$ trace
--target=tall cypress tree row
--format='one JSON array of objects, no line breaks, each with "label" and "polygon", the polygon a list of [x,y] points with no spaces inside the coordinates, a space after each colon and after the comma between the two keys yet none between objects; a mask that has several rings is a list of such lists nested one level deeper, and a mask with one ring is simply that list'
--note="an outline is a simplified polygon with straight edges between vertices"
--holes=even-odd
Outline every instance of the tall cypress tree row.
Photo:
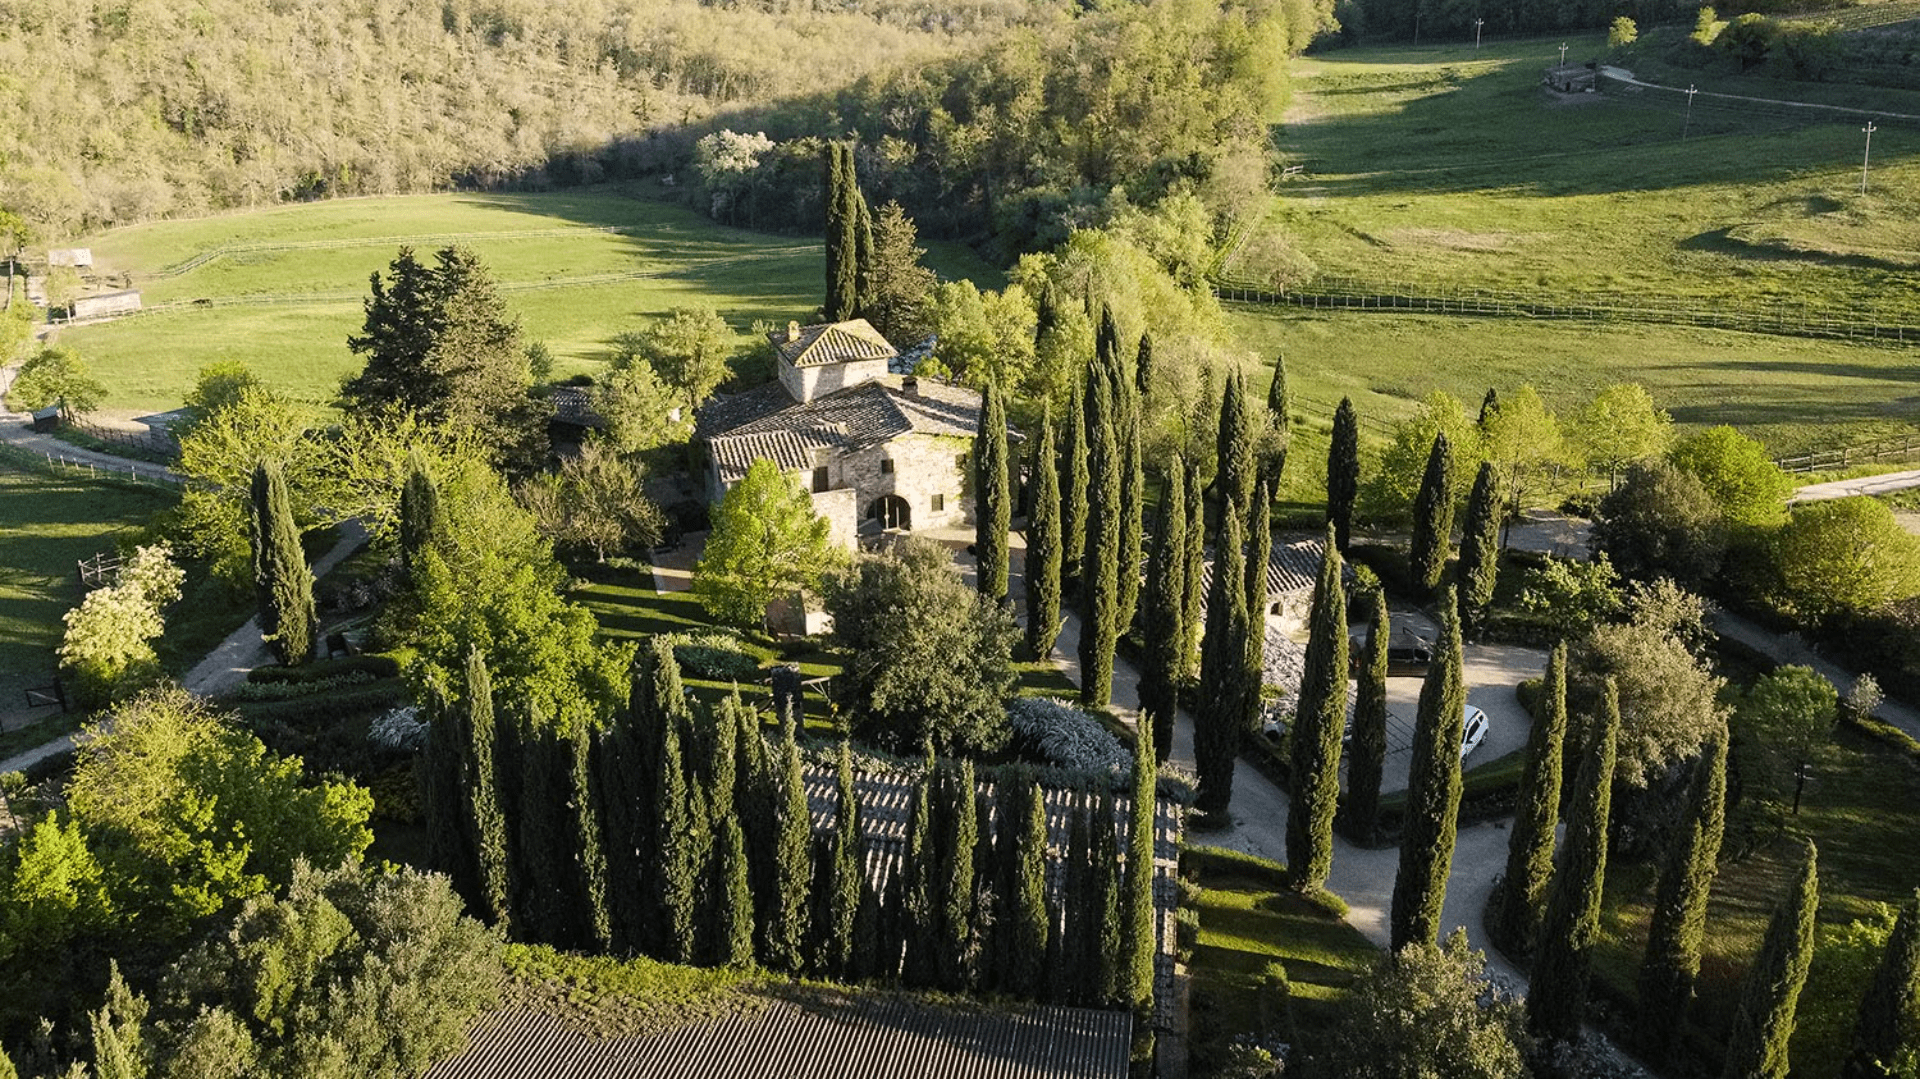
[{"label": "tall cypress tree row", "polygon": [[608,894],[607,858],[600,826],[600,793],[593,779],[592,735],[583,725],[571,739],[571,805],[574,826],[571,849],[574,864],[569,868],[575,880],[573,891],[579,904],[575,917],[581,931],[581,943],[599,953],[611,948],[611,921]]},{"label": "tall cypress tree row", "polygon": [[1816,846],[1808,839],[1804,864],[1795,887],[1776,910],[1747,978],[1734,1017],[1722,1076],[1783,1078],[1789,1071],[1789,1042],[1795,1030],[1797,1002],[1806,980],[1814,949],[1819,894]]},{"label": "tall cypress tree row", "polygon": [[423,712],[429,719],[426,746],[417,771],[422,782],[429,865],[448,874],[470,910],[480,911],[482,906],[477,853],[474,846],[462,780],[462,761],[470,740],[465,730],[463,711],[448,704],[441,690],[430,690]]},{"label": "tall cypress tree row", "polygon": [[973,933],[972,918],[975,896],[975,856],[980,834],[975,809],[975,775],[971,759],[963,759],[956,765],[950,762],[943,769],[942,795],[947,807],[943,816],[947,831],[941,842],[943,850],[940,921],[942,942],[940,956],[941,983],[950,991],[966,990],[971,983],[973,967]]},{"label": "tall cypress tree row", "polygon": [[737,796],[738,742],[741,725],[736,715],[743,710],[751,713],[750,707],[743,703],[737,685],[731,693],[708,711],[704,740],[705,760],[703,768],[706,810],[714,822],[730,814],[737,814]]},{"label": "tall cypress tree row", "polygon": [[1391,948],[1396,952],[1413,941],[1437,946],[1442,912],[1455,843],[1461,790],[1460,754],[1466,701],[1461,636],[1450,587],[1440,610],[1440,630],[1436,656],[1421,690],[1412,744],[1402,844],[1392,898],[1390,934]]},{"label": "tall cypress tree row", "polygon": [[497,732],[489,674],[482,653],[476,647],[469,652],[465,670],[465,696],[461,706],[465,718],[460,728],[468,739],[462,762],[461,776],[471,841],[477,860],[479,900],[478,914],[505,930],[511,930],[512,862],[508,844],[506,820],[498,787],[494,749]]},{"label": "tall cypress tree row", "polygon": [[1639,974],[1640,1002],[1638,1033],[1655,1060],[1669,1060],[1679,1046],[1701,964],[1709,896],[1715,876],[1724,827],[1727,780],[1727,740],[1717,737],[1704,748],[1693,777],[1687,814],[1670,843],[1660,874],[1644,957]]},{"label": "tall cypress tree row", "polygon": [[1252,498],[1258,466],[1254,436],[1243,373],[1236,367],[1228,371],[1223,395],[1216,446],[1218,461],[1214,485],[1222,501],[1222,520],[1228,515],[1244,512]]},{"label": "tall cypress tree row", "polygon": [[517,881],[520,897],[515,921],[525,932],[559,948],[572,948],[579,939],[576,915],[581,909],[577,878],[571,870],[574,821],[570,811],[571,757],[568,747],[533,716],[517,723],[522,780],[518,810]]},{"label": "tall cypress tree row", "polygon": [[1145,483],[1140,430],[1142,410],[1141,395],[1121,350],[1111,308],[1103,305],[1100,339],[1104,354],[1099,360],[1111,385],[1119,481],[1119,520],[1116,563],[1118,569],[1116,639],[1131,631],[1138,608],[1141,586],[1141,557],[1144,546]]},{"label": "tall cypress tree row", "polygon": [[1181,625],[1182,659],[1179,682],[1183,685],[1197,679],[1199,666],[1198,647],[1204,619],[1205,515],[1204,491],[1197,464],[1189,463],[1185,475],[1185,546],[1182,577],[1185,592],[1181,602]]},{"label": "tall cypress tree row", "polygon": [[1247,619],[1246,634],[1242,645],[1243,667],[1242,730],[1249,738],[1259,731],[1262,717],[1265,651],[1269,594],[1268,588],[1272,546],[1270,511],[1271,496],[1267,485],[1263,479],[1257,485],[1249,517],[1244,579]]},{"label": "tall cypress tree row", "polygon": [[767,959],[769,966],[798,973],[804,964],[810,889],[812,883],[811,830],[800,751],[790,726],[781,748],[780,809],[776,824],[776,891],[773,918],[767,933],[769,948]]},{"label": "tall cypress tree row", "polygon": [[1215,821],[1223,819],[1231,799],[1234,763],[1242,733],[1245,681],[1244,646],[1248,621],[1245,600],[1242,540],[1238,515],[1228,514],[1223,519],[1206,611],[1207,631],[1204,639],[1195,723],[1195,758],[1199,784],[1195,807]]},{"label": "tall cypress tree row", "polygon": [[1387,748],[1387,699],[1388,651],[1391,627],[1384,588],[1368,589],[1369,621],[1361,655],[1355,662],[1357,682],[1346,807],[1347,826],[1360,841],[1369,843],[1378,830],[1379,800]]},{"label": "tall cypress tree row", "polygon": [[1521,954],[1531,953],[1552,874],[1561,793],[1565,735],[1568,723],[1566,702],[1567,646],[1563,640],[1551,651],[1542,688],[1541,710],[1530,730],[1526,756],[1510,838],[1506,870],[1491,904],[1490,933],[1502,949]]},{"label": "tall cypress tree row", "polygon": [[1120,857],[1116,832],[1117,804],[1111,789],[1103,784],[1090,823],[1095,919],[1094,936],[1090,943],[1094,961],[1091,967],[1090,1001],[1102,1007],[1108,1007],[1120,1002],[1125,982],[1125,945],[1122,920],[1122,884],[1120,876]]},{"label": "tall cypress tree row", "polygon": [[445,532],[445,512],[441,502],[438,488],[427,469],[424,457],[417,448],[410,451],[407,463],[407,476],[402,489],[399,507],[399,546],[404,565],[411,571],[418,554]]},{"label": "tall cypress tree row", "polygon": [[294,521],[284,471],[279,462],[264,460],[257,464],[252,477],[252,544],[254,577],[259,601],[258,618],[262,637],[280,665],[304,664],[312,656],[318,633],[317,617],[313,595],[313,580],[300,545],[300,533]]},{"label": "tall cypress tree row", "polygon": [[695,931],[694,918],[700,868],[693,856],[679,725],[671,723],[662,731],[651,818],[656,832],[654,847],[658,860],[653,877],[652,953],[660,958],[681,963],[691,961]]},{"label": "tall cypress tree row", "polygon": [[1024,569],[1027,614],[1026,641],[1029,653],[1036,659],[1049,658],[1061,624],[1062,512],[1058,472],[1053,465],[1056,455],[1055,438],[1050,408],[1043,411],[1036,445],[1034,479],[1026,541]]},{"label": "tall cypress tree row", "polygon": [[1341,741],[1346,722],[1349,649],[1342,559],[1334,545],[1333,529],[1329,527],[1323,561],[1312,599],[1308,640],[1293,732],[1290,774],[1291,799],[1287,819],[1287,861],[1290,887],[1303,893],[1322,890],[1331,867],[1333,851],[1333,825],[1338,803]]},{"label": "tall cypress tree row", "polygon": [[1004,404],[998,387],[991,383],[986,387],[973,448],[977,574],[977,587],[983,595],[996,602],[1007,596],[1009,571],[1009,538],[1012,510]]},{"label": "tall cypress tree row", "polygon": [[752,967],[754,959],[754,904],[751,891],[744,833],[736,815],[728,814],[721,822],[716,846],[714,875],[717,880],[714,932],[710,935],[712,963],[737,968]]},{"label": "tall cypress tree row", "polygon": [[940,878],[934,816],[935,801],[934,770],[930,758],[916,782],[908,823],[904,889],[899,908],[907,959],[907,980],[923,984],[932,982],[938,970],[932,966],[941,946],[937,884]]},{"label": "tall cypress tree row", "polygon": [[1153,751],[1156,761],[1164,761],[1170,753],[1179,686],[1184,673],[1186,647],[1182,609],[1185,592],[1185,497],[1181,465],[1176,461],[1169,470],[1161,502],[1146,582],[1145,638],[1139,692],[1143,722],[1150,721]]},{"label": "tall cypress tree row", "polygon": [[1916,892],[1903,906],[1859,1007],[1846,1074],[1862,1077],[1912,1076],[1915,1064],[1920,1062],[1920,892]]},{"label": "tall cypress tree row", "polygon": [[1130,806],[1123,904],[1123,975],[1118,1002],[1135,1010],[1137,1025],[1145,1026],[1151,1015],[1154,987],[1154,963],[1157,952],[1153,892],[1155,844],[1156,774],[1154,758],[1137,747],[1134,762],[1132,796]]},{"label": "tall cypress tree row", "polygon": [[1119,575],[1121,528],[1122,460],[1116,439],[1111,384],[1097,365],[1088,367],[1086,425],[1090,440],[1089,496],[1086,552],[1082,569],[1084,612],[1078,650],[1081,669],[1080,701],[1089,707],[1102,708],[1110,701],[1114,656],[1119,633]]},{"label": "tall cypress tree row", "polygon": [[836,770],[837,790],[836,815],[825,925],[821,929],[824,943],[822,968],[830,974],[845,977],[852,973],[855,929],[864,876],[862,807],[855,787],[849,744],[843,740],[840,744]]},{"label": "tall cypress tree row", "polygon": [[636,651],[628,707],[615,713],[599,744],[596,763],[609,883],[609,916],[614,949],[625,954],[650,945],[647,928],[652,884],[647,880],[655,865],[652,819],[653,779],[658,773],[657,755],[647,733],[658,722],[647,716],[657,656],[649,643]]},{"label": "tall cypress tree row", "polygon": [[859,233],[860,199],[851,146],[837,142],[828,146],[826,213],[826,298],[822,309],[826,322],[840,322],[854,317],[859,303]]},{"label": "tall cypress tree row", "polygon": [[1011,936],[1012,958],[1010,988],[1016,995],[1038,998],[1044,994],[1049,933],[1049,916],[1046,882],[1048,837],[1043,792],[1030,773],[1021,774],[1016,784],[1020,795],[1018,811],[1003,827],[1013,830],[1015,863],[1010,884],[1009,908],[1013,925]]},{"label": "tall cypress tree row", "polygon": [[1056,1000],[1078,1004],[1089,1003],[1089,985],[1097,980],[1096,959],[1091,955],[1098,936],[1098,898],[1093,872],[1088,797],[1084,792],[1075,792],[1068,813],[1068,841],[1062,873],[1062,889],[1060,902],[1061,942],[1057,956],[1050,957],[1049,963],[1056,980]]},{"label": "tall cypress tree row", "polygon": [[1497,581],[1499,550],[1498,482],[1491,462],[1483,462],[1470,495],[1463,531],[1457,572],[1459,609],[1462,624],[1469,632],[1476,631],[1494,597]]},{"label": "tall cypress tree row", "polygon": [[1286,374],[1284,354],[1276,354],[1275,361],[1266,402],[1266,416],[1267,430],[1264,442],[1261,468],[1270,488],[1277,490],[1281,482],[1291,439],[1291,411],[1292,403]]},{"label": "tall cypress tree row", "polygon": [[1062,577],[1080,577],[1087,542],[1087,526],[1089,510],[1089,450],[1082,382],[1070,379],[1070,390],[1063,437],[1060,448],[1062,563]]},{"label": "tall cypress tree row", "polygon": [[1604,687],[1599,715],[1593,718],[1597,727],[1587,739],[1574,798],[1570,804],[1565,851],[1553,876],[1546,909],[1542,920],[1526,1004],[1528,1029],[1540,1038],[1564,1042],[1577,1040],[1585,1010],[1593,946],[1598,938],[1607,853],[1611,798],[1619,723],[1618,692],[1611,679]]},{"label": "tall cypress tree row", "polygon": [[1334,528],[1338,548],[1344,554],[1351,540],[1352,515],[1358,491],[1360,467],[1358,445],[1357,416],[1350,398],[1344,396],[1333,419],[1327,471],[1327,520]]},{"label": "tall cypress tree row", "polygon": [[1439,586],[1450,550],[1453,509],[1452,452],[1446,432],[1437,433],[1430,452],[1422,482],[1414,502],[1410,558],[1410,574],[1421,597],[1431,597]]}]

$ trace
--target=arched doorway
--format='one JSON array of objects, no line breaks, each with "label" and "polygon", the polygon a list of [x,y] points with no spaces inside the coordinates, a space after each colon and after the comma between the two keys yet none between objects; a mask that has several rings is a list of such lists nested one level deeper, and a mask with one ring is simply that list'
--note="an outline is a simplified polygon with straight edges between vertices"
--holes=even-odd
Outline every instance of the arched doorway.
[{"label": "arched doorway", "polygon": [[868,518],[879,521],[882,528],[889,531],[911,531],[911,517],[910,504],[903,498],[897,495],[887,495],[874,500],[869,506],[867,513]]}]

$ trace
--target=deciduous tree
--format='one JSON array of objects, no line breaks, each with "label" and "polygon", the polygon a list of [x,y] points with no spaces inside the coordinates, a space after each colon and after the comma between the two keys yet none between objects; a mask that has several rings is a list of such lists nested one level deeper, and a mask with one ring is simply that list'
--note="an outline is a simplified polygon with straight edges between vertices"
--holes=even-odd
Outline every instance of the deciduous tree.
[{"label": "deciduous tree", "polygon": [[107,388],[95,378],[77,350],[67,345],[44,345],[21,366],[7,392],[7,399],[17,411],[34,411],[58,404],[66,418],[95,411],[107,396]]},{"label": "deciduous tree", "polygon": [[1784,500],[1793,488],[1792,480],[1771,460],[1762,444],[1725,424],[1684,437],[1674,444],[1667,458],[1675,467],[1699,480],[1718,505],[1725,520],[1735,525],[1766,526],[1777,524],[1785,513]]},{"label": "deciduous tree", "polygon": [[712,529],[693,576],[693,590],[710,614],[736,626],[764,625],[767,604],[785,593],[816,588],[832,561],[828,522],[814,513],[811,497],[770,459],[755,460],[744,477],[730,488],[713,514]]}]

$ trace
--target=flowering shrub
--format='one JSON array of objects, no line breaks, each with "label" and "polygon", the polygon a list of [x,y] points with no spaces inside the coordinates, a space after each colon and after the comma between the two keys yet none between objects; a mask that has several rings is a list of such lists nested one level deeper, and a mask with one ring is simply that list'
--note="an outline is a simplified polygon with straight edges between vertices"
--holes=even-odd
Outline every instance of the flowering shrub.
[{"label": "flowering shrub", "polygon": [[1132,756],[1118,740],[1090,715],[1062,700],[1050,698],[1020,697],[1007,705],[1009,722],[1015,733],[1030,742],[1051,762],[1065,768],[1124,774],[1132,768]]}]

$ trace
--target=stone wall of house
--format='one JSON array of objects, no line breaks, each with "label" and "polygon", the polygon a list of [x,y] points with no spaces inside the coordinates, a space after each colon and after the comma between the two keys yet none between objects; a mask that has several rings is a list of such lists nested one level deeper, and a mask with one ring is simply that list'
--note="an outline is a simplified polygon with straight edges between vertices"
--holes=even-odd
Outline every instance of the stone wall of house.
[{"label": "stone wall of house", "polygon": [[[855,491],[851,487],[812,493],[814,511],[830,523],[829,539],[833,544],[849,550],[857,549],[860,505]],[[809,471],[796,477],[804,489],[810,488],[812,475]]]},{"label": "stone wall of house", "polygon": [[[882,445],[839,456],[829,466],[834,487],[855,491],[857,519],[863,523],[874,514],[874,504],[885,496],[896,495],[908,502],[910,530],[963,526],[971,521],[972,502],[965,479],[964,463],[970,441],[962,437],[909,434]],[[942,508],[934,509],[934,497],[939,496]],[[890,472],[884,463],[893,463]]]},{"label": "stone wall of house", "polygon": [[855,361],[797,368],[782,359],[776,363],[779,378],[789,395],[797,402],[808,402],[817,397],[887,375],[887,360],[881,359]]}]

